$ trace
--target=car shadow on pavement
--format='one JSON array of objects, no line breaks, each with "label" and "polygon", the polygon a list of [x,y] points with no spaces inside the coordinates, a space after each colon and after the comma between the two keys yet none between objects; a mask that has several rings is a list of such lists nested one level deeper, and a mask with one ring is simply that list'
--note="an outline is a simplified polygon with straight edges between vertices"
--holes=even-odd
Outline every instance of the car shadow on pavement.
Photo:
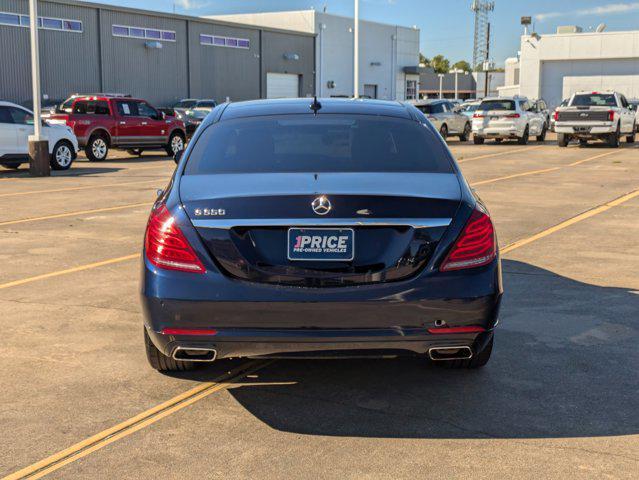
[{"label": "car shadow on pavement", "polygon": [[[97,166],[91,167],[80,167],[75,164],[69,170],[61,171],[51,171],[51,177],[77,177],[93,175],[114,173],[127,169],[116,166],[116,167]],[[0,169],[0,179],[25,179],[34,178],[29,175],[29,167],[25,166],[17,170],[4,170]]]},{"label": "car shadow on pavement", "polygon": [[[628,289],[602,287],[578,282],[526,263],[507,260],[504,264],[505,296],[492,359],[484,369],[466,371],[448,370],[419,359],[373,360],[279,360],[230,390],[233,398],[258,419],[277,430],[310,435],[399,438],[544,438],[639,434],[639,369],[638,329],[639,295]],[[197,375],[202,381],[214,373],[205,368]]]}]

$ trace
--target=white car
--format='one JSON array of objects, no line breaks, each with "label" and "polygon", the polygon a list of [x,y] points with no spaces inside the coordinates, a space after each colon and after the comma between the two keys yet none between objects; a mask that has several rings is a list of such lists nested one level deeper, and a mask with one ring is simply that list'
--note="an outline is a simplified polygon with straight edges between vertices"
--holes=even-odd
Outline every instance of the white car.
[{"label": "white car", "polygon": [[483,144],[486,139],[494,139],[498,143],[505,139],[517,139],[520,144],[524,145],[528,143],[529,136],[534,135],[538,141],[544,141],[548,127],[545,113],[538,112],[537,103],[530,102],[526,97],[490,97],[483,99],[473,115],[472,130],[475,144]]},{"label": "white car", "polygon": [[566,147],[571,140],[577,139],[583,147],[590,140],[602,140],[612,147],[619,147],[621,137],[625,136],[627,143],[634,143],[635,139],[636,126],[635,109],[621,93],[610,91],[600,91],[598,92],[577,92],[571,96],[567,106],[558,108],[555,114],[555,130],[557,134],[557,142],[560,147]]},{"label": "white car", "polygon": [[[28,148],[28,137],[34,133],[34,117],[31,111],[18,105],[8,102],[0,101],[0,165],[9,168],[17,168],[23,163],[29,163]],[[70,168],[77,155],[78,149],[78,141],[72,130],[67,125],[50,125],[43,122],[42,135],[48,142],[51,168],[57,170],[65,170]]]}]

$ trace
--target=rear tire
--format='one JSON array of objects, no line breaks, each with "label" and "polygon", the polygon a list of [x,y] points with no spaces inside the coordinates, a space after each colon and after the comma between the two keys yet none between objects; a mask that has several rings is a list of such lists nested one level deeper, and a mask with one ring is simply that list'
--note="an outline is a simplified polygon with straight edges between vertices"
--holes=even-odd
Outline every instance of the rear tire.
[{"label": "rear tire", "polygon": [[620,129],[619,124],[615,133],[609,135],[608,140],[608,145],[612,148],[618,148],[620,145]]},{"label": "rear tire", "polygon": [[588,141],[584,139],[580,139],[579,142],[579,146],[582,148],[584,148],[588,146]]},{"label": "rear tire", "polygon": [[91,136],[85,148],[85,153],[89,161],[102,161],[106,159],[108,155],[109,146],[107,138],[101,134],[97,134],[92,136]]},{"label": "rear tire", "polygon": [[61,140],[54,146],[50,160],[50,165],[53,170],[68,170],[71,166],[73,162],[74,152],[73,145],[69,141]]},{"label": "rear tire", "polygon": [[464,127],[463,133],[458,137],[461,142],[465,142],[469,140],[471,133],[472,129],[471,124],[467,122]]},{"label": "rear tire", "polygon": [[529,128],[530,127],[526,126],[522,136],[518,140],[518,144],[521,145],[527,145],[529,138]]},{"label": "rear tire", "polygon": [[149,337],[145,326],[144,328],[144,338],[146,354],[149,364],[155,369],[161,372],[167,372],[186,371],[193,370],[197,366],[195,362],[182,361],[176,360],[163,354],[163,353],[158,350]]},{"label": "rear tire", "polygon": [[536,140],[539,142],[544,142],[546,137],[547,130],[546,123],[544,123],[542,129],[541,134],[536,136]]},{"label": "rear tire", "polygon": [[440,128],[440,134],[444,140],[446,140],[448,135],[448,129],[446,124],[443,124]]},{"label": "rear tire", "polygon": [[633,125],[632,132],[630,135],[626,136],[626,143],[627,143],[631,144],[635,142],[635,137],[636,127],[637,126]]},{"label": "rear tire", "polygon": [[473,136],[473,143],[476,145],[480,145],[484,144],[485,139],[483,137]]},{"label": "rear tire", "polygon": [[503,140],[504,139],[498,138],[497,138],[494,140],[496,144],[501,144]]},{"label": "rear tire", "polygon": [[165,148],[167,155],[173,158],[177,152],[184,149],[185,138],[183,134],[176,131],[170,134],[169,140]]},{"label": "rear tire", "polygon": [[567,146],[569,142],[569,137],[566,135],[562,133],[558,133],[557,136],[557,143],[559,147],[567,147]]},{"label": "rear tire", "polygon": [[459,360],[442,361],[434,362],[435,363],[449,369],[473,369],[480,368],[486,365],[490,359],[494,341],[494,337],[491,338],[482,351],[475,354],[469,359]]}]

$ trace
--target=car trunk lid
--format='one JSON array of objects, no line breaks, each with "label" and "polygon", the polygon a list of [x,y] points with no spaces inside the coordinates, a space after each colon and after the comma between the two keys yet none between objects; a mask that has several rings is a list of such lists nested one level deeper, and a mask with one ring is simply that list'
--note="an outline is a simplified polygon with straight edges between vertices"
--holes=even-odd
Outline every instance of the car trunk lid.
[{"label": "car trunk lid", "polygon": [[[181,198],[186,212],[220,270],[230,276],[256,282],[311,287],[347,286],[405,279],[415,275],[425,267],[440,239],[457,210],[462,194],[456,174],[356,173],[279,173],[275,174],[227,174],[182,176],[180,186]],[[313,229],[352,229],[354,246],[352,260],[289,260],[288,228]],[[323,196],[331,202],[331,210],[319,216],[311,206],[314,200]]]}]

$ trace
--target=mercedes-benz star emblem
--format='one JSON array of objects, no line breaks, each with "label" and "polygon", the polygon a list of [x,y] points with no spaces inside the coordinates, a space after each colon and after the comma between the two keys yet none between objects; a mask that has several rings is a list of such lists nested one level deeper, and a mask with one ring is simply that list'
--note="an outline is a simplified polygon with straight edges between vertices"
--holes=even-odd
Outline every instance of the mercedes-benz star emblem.
[{"label": "mercedes-benz star emblem", "polygon": [[318,215],[325,215],[331,211],[332,207],[331,203],[327,197],[322,195],[322,196],[318,197],[313,201],[311,205],[314,212]]}]

